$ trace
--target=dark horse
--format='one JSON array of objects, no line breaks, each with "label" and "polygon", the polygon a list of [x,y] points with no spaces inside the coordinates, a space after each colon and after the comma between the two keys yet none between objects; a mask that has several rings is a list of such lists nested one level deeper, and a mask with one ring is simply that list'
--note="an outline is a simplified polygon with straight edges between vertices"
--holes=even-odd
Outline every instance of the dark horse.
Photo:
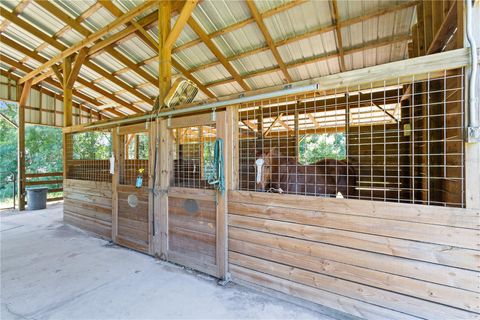
[{"label": "dark horse", "polygon": [[274,147],[267,151],[257,154],[255,165],[256,171],[256,190],[282,193],[305,194],[323,196],[335,196],[354,195],[357,180],[355,169],[344,160],[326,159],[321,160],[313,164],[307,165],[299,164],[295,158],[281,155],[277,148]]}]

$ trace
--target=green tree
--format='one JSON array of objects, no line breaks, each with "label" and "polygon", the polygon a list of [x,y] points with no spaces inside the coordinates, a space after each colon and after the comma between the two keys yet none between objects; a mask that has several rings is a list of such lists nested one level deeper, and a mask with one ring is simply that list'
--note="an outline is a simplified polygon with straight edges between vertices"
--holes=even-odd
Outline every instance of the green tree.
[{"label": "green tree", "polygon": [[345,135],[342,133],[333,133],[331,134],[316,134],[306,135],[301,141],[299,147],[299,162],[303,164],[312,164],[326,158],[341,160],[346,158],[346,150]]}]

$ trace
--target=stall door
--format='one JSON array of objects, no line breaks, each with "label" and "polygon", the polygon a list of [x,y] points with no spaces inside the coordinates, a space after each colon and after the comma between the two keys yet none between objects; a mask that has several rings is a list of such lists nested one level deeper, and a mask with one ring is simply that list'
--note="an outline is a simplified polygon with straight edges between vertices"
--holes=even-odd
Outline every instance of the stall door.
[{"label": "stall door", "polygon": [[172,128],[173,148],[172,174],[168,196],[168,259],[173,262],[219,277],[219,258],[217,250],[217,203],[218,193],[208,181],[212,179],[214,158],[214,146],[217,135],[216,125],[207,116],[206,121],[197,125],[181,126],[182,124],[193,122],[186,117],[183,122],[181,118],[171,122],[173,127],[177,123],[177,127]]},{"label": "stall door", "polygon": [[148,177],[149,167],[149,137],[148,132],[131,132],[117,135],[118,142],[117,159],[118,167],[114,178],[115,182],[116,191],[114,199],[117,203],[114,214],[114,234],[113,239],[118,244],[141,252],[150,253],[150,227],[149,204],[149,181]]}]

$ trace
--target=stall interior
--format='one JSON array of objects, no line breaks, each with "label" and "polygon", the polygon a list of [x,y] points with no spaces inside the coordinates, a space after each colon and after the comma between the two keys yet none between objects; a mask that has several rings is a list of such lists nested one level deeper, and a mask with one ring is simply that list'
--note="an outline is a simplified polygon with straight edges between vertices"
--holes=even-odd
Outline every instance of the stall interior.
[{"label": "stall interior", "polygon": [[383,84],[373,83],[249,103],[239,106],[239,116],[240,190],[384,201],[464,207],[463,174],[463,70],[437,72],[426,75],[420,79],[412,78],[410,83],[391,81]]}]

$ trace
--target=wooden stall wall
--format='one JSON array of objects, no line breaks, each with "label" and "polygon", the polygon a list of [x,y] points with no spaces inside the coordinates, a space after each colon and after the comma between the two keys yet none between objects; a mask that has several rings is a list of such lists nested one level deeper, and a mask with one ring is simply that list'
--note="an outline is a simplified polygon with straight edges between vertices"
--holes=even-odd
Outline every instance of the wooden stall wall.
[{"label": "wooden stall wall", "polygon": [[112,215],[112,186],[110,182],[91,181],[70,179],[64,179],[64,221],[87,231],[92,232],[104,238],[111,239]]},{"label": "wooden stall wall", "polygon": [[228,207],[229,217],[229,268],[234,280],[247,282],[273,289],[366,319],[473,319],[480,316],[478,280],[479,276],[478,211],[462,209],[355,200],[323,198],[238,191],[230,191]]}]

